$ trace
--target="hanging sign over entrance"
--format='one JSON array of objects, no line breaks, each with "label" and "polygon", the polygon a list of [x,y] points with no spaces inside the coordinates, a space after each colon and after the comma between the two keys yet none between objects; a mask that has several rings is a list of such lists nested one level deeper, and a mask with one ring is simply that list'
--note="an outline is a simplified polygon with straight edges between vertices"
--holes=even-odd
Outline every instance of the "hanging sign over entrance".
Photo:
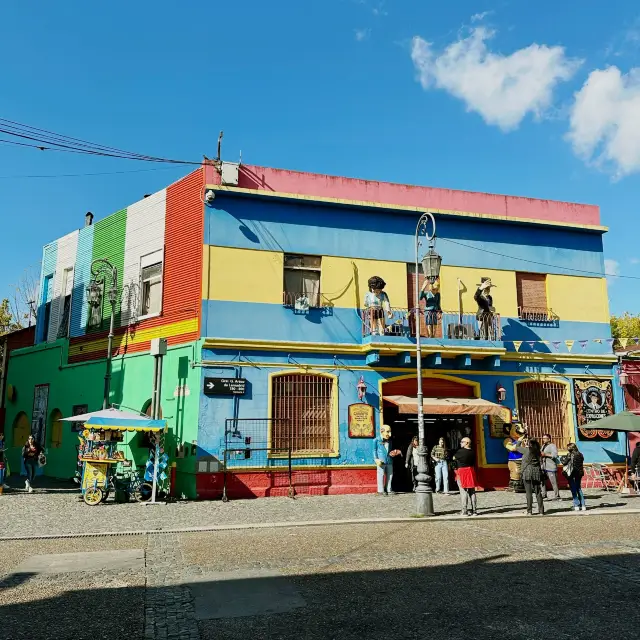
[{"label": "hanging sign over entrance", "polygon": [[348,434],[350,438],[373,438],[375,435],[375,424],[374,409],[371,405],[364,403],[357,403],[348,406]]},{"label": "hanging sign over entrance", "polygon": [[247,380],[243,378],[215,378],[205,377],[203,384],[203,391],[205,395],[212,395],[216,396],[221,395],[230,395],[234,396],[239,395],[244,395],[246,392],[246,386]]},{"label": "hanging sign over entrance", "polygon": [[616,440],[618,435],[615,431],[590,428],[591,423],[595,423],[599,420],[614,414],[612,380],[580,379],[574,379],[574,395],[578,427],[578,436],[580,440]]}]

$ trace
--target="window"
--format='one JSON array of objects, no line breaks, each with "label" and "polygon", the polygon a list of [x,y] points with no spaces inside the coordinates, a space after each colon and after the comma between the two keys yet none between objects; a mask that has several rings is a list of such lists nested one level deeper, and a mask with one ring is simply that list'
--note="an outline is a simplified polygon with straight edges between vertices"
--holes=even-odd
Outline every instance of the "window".
[{"label": "window", "polygon": [[142,268],[141,275],[141,316],[159,315],[161,311],[162,301],[162,270],[163,266],[162,261]]},{"label": "window", "polygon": [[53,275],[45,277],[43,296],[44,307],[43,328],[43,341],[47,343],[49,336],[49,329],[51,314],[51,302],[53,294]]},{"label": "window", "polygon": [[549,311],[547,307],[546,282],[546,274],[522,273],[516,273],[517,299],[519,317],[524,320],[533,321],[543,321],[549,319]]},{"label": "window", "polygon": [[51,413],[50,420],[50,427],[51,439],[50,446],[53,448],[60,448],[62,444],[63,430],[62,413],[58,409],[54,409]]},{"label": "window", "polygon": [[49,329],[51,310],[51,303],[50,301],[45,304],[44,312],[44,316],[43,325],[44,323],[43,332],[43,341],[46,342],[48,341],[49,333]]},{"label": "window", "polygon": [[89,328],[100,328],[102,324],[103,311],[104,299],[104,282],[99,286],[101,286],[101,291],[98,299],[96,304],[89,304],[89,315],[88,324]]},{"label": "window", "polygon": [[61,312],[60,321],[58,327],[57,338],[66,338],[69,334],[71,310],[71,304],[73,285],[73,268],[69,268],[64,271],[63,285],[64,297]]},{"label": "window", "polygon": [[338,410],[335,405],[334,390],[335,380],[331,377],[315,374],[296,374],[275,375],[272,379],[272,409],[271,446],[274,453],[285,454],[291,446],[292,453],[299,455],[312,454],[336,454],[336,444],[333,433],[334,413]]},{"label": "window", "polygon": [[523,423],[527,425],[530,436],[540,440],[545,433],[549,433],[559,449],[565,449],[567,445],[573,438],[573,430],[570,419],[569,404],[566,385],[558,382],[545,381],[545,382],[528,381],[516,384],[517,403],[520,417]]},{"label": "window", "polygon": [[31,426],[29,421],[25,412],[20,412],[13,421],[13,447],[23,447],[26,442],[31,430]]},{"label": "window", "polygon": [[321,256],[310,256],[285,254],[284,259],[284,306],[297,306],[303,304],[309,307],[321,307],[320,281],[321,273]]}]

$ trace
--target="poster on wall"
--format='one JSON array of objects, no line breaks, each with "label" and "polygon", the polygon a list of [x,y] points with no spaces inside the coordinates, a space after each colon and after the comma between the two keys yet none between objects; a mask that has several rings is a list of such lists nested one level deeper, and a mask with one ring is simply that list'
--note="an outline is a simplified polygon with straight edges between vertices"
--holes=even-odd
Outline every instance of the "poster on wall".
[{"label": "poster on wall", "polygon": [[574,379],[574,394],[579,440],[594,441],[617,440],[617,435],[615,431],[593,428],[589,428],[589,425],[601,419],[614,414],[612,380]]},{"label": "poster on wall", "polygon": [[349,438],[371,438],[375,437],[375,424],[374,409],[371,405],[364,403],[357,403],[348,406],[348,432]]},{"label": "poster on wall", "polygon": [[505,421],[505,416],[488,416],[489,426],[489,431],[490,437],[499,439],[503,439],[509,434],[509,430],[511,425],[510,422]]},{"label": "poster on wall", "polygon": [[49,388],[48,384],[35,385],[34,392],[34,398],[31,427],[31,434],[43,449],[46,444],[45,440],[46,434],[46,424]]}]

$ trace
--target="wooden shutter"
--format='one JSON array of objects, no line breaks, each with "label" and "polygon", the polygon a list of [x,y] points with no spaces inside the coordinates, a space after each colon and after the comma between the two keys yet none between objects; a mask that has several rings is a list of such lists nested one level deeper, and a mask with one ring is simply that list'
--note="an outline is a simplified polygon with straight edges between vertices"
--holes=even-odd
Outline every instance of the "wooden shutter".
[{"label": "wooden shutter", "polygon": [[517,297],[517,301],[520,315],[531,313],[542,314],[547,314],[546,279],[546,274],[520,273],[516,273]]}]

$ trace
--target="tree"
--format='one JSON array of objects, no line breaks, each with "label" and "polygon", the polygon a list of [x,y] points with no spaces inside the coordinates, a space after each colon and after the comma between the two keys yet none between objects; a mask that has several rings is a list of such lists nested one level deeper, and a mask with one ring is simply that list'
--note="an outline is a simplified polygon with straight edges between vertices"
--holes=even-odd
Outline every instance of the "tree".
[{"label": "tree", "polygon": [[612,337],[617,339],[618,341],[622,338],[640,338],[640,314],[634,315],[626,311],[622,316],[612,316],[610,320]]},{"label": "tree", "polygon": [[4,335],[14,330],[22,328],[19,323],[15,322],[10,306],[10,301],[5,298],[0,304],[0,335]]},{"label": "tree", "polygon": [[39,281],[39,268],[31,266],[24,269],[18,282],[11,285],[12,292],[9,301],[11,315],[18,326],[17,328],[21,328],[35,324],[36,316],[36,303]]}]

